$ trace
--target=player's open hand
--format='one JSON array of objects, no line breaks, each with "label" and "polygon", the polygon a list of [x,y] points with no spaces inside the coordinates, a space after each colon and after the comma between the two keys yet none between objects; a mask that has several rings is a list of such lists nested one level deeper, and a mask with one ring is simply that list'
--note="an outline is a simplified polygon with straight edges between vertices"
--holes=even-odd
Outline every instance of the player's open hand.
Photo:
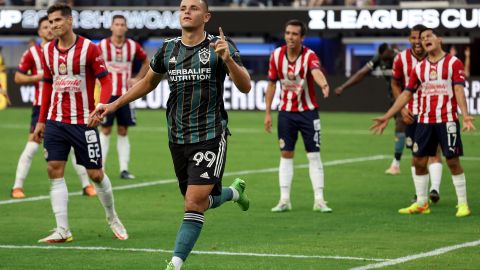
[{"label": "player's open hand", "polygon": [[471,131],[475,131],[476,129],[473,123],[474,119],[474,117],[470,116],[464,116],[463,119],[463,126],[462,130],[463,132],[466,131],[470,132]]},{"label": "player's open hand", "polygon": [[414,117],[412,112],[405,108],[404,107],[401,111],[402,118],[404,123],[408,125],[412,124],[414,121]]},{"label": "player's open hand", "polygon": [[33,140],[38,143],[40,144],[41,143],[44,136],[45,124],[46,123],[43,123],[37,122],[35,129],[33,133]]},{"label": "player's open hand", "polygon": [[266,114],[265,117],[264,122],[264,126],[265,130],[267,133],[271,133],[272,125],[272,119],[270,114]]},{"label": "player's open hand", "polygon": [[99,103],[96,107],[94,111],[90,114],[88,118],[88,122],[87,126],[90,127],[95,127],[99,125],[102,121],[103,119],[108,113],[113,112],[111,104],[103,104]]},{"label": "player's open hand", "polygon": [[375,122],[371,127],[370,125],[370,130],[373,131],[373,134],[377,134],[381,135],[388,124],[389,120],[389,118],[387,118],[384,116],[380,117],[378,117],[371,119]]},{"label": "player's open hand", "polygon": [[225,39],[225,37],[223,31],[221,27],[219,27],[219,33],[220,39],[218,39],[215,43],[211,43],[210,46],[215,49],[215,53],[223,59],[225,63],[227,61],[232,57],[230,55],[228,42]]},{"label": "player's open hand", "polygon": [[343,93],[344,89],[344,88],[340,86],[336,88],[335,89],[334,91],[337,96],[339,96]]}]

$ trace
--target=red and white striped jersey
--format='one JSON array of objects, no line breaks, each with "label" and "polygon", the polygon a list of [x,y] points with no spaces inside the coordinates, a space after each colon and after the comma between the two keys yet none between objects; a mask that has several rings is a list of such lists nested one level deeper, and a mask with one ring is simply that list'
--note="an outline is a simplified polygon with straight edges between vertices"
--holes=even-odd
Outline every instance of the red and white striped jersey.
[{"label": "red and white striped jersey", "polygon": [[[417,63],[423,59],[417,59],[413,53],[411,49],[407,49],[396,55],[393,65],[392,74],[393,79],[400,81],[404,89],[408,84],[409,78],[412,70],[417,64]],[[421,89],[418,89],[413,95],[413,97],[406,106],[409,111],[413,113],[413,115],[418,115],[419,111],[419,97],[421,94]]]},{"label": "red and white striped jersey", "polygon": [[94,91],[96,78],[101,78],[109,75],[105,63],[97,46],[88,39],[77,35],[77,39],[73,46],[66,50],[61,50],[57,48],[58,40],[55,39],[44,46],[43,64],[45,83],[52,83],[52,92],[49,105],[47,119],[72,124],[86,124],[88,121],[88,115],[94,108]]},{"label": "red and white striped jersey", "polygon": [[316,54],[311,50],[303,46],[302,52],[294,62],[289,62],[287,55],[287,49],[285,45],[274,50],[270,56],[269,67],[269,80],[274,82],[280,79],[282,90],[281,89],[279,109],[281,111],[298,112],[309,110],[314,110],[318,108],[315,92],[314,81],[311,71],[314,69],[320,68],[320,62]]},{"label": "red and white striped jersey", "polygon": [[[25,51],[19,63],[18,67],[18,71],[24,74],[32,75],[43,74],[42,64],[41,59],[42,53],[43,55],[43,50],[41,46],[37,44],[37,45],[31,47]],[[43,87],[43,81],[33,83],[35,87],[34,94],[33,106],[41,106],[41,98]]]},{"label": "red and white striped jersey", "polygon": [[454,56],[447,54],[436,63],[431,63],[427,58],[418,63],[412,71],[408,85],[407,90],[415,93],[417,89],[421,89],[422,93],[419,100],[419,123],[443,123],[457,120],[457,102],[454,89],[455,84],[465,85],[464,67],[462,62]]},{"label": "red and white striped jersey", "polygon": [[142,48],[139,43],[127,38],[122,46],[116,47],[109,37],[102,40],[98,45],[106,62],[108,70],[112,76],[113,91],[111,96],[120,96],[126,93],[128,89],[127,81],[131,78],[132,70],[132,62],[136,59],[143,62],[147,57],[146,53]]}]

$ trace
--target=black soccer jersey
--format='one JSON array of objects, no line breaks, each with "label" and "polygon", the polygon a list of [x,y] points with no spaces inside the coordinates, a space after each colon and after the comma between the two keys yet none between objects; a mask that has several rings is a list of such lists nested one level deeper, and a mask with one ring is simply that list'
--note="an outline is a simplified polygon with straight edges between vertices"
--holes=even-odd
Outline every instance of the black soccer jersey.
[{"label": "black soccer jersey", "polygon": [[[150,66],[154,72],[167,75],[169,85],[171,93],[167,102],[167,119],[169,140],[174,143],[181,144],[189,144],[212,139],[223,133],[227,126],[228,118],[223,104],[224,81],[228,71],[226,65],[209,45],[219,39],[219,37],[205,33],[205,39],[199,44],[191,47],[183,44],[180,37],[167,40],[151,60]],[[231,56],[237,64],[242,65],[238,50],[232,41],[227,38]]]}]

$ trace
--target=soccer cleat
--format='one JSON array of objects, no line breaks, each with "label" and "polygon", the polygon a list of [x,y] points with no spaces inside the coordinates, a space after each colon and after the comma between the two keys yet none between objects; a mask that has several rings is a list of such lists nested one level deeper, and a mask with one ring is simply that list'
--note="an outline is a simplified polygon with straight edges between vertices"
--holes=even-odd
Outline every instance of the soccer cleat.
[{"label": "soccer cleat", "polygon": [[14,199],[21,199],[26,197],[24,193],[23,188],[13,188],[11,191],[11,197]]},{"label": "soccer cleat", "polygon": [[167,270],[176,270],[172,262],[169,262],[166,268],[164,269]]},{"label": "soccer cleat", "polygon": [[277,213],[280,212],[284,212],[291,211],[292,207],[290,202],[288,201],[280,201],[276,206],[271,209],[271,212]]},{"label": "soccer cleat", "polygon": [[434,189],[432,190],[431,190],[429,194],[429,198],[431,201],[431,202],[435,204],[440,200],[440,196],[438,192]]},{"label": "soccer cleat", "polygon": [[400,174],[400,167],[396,165],[392,164],[385,172],[385,174],[392,175],[396,175]]},{"label": "soccer cleat", "polygon": [[313,211],[317,212],[326,213],[331,213],[334,211],[326,205],[327,202],[322,200],[323,201],[315,201],[314,205],[313,206]]},{"label": "soccer cleat", "polygon": [[46,237],[37,241],[40,243],[60,243],[69,242],[73,241],[73,237],[70,231],[71,230],[66,229],[59,227],[61,228],[56,228],[52,230],[53,233]]},{"label": "soccer cleat", "polygon": [[125,179],[130,180],[135,179],[135,176],[131,174],[126,170],[125,170],[120,173],[120,177],[121,179]]},{"label": "soccer cleat", "polygon": [[245,192],[246,186],[246,182],[240,178],[236,178],[232,184],[229,187],[235,189],[238,193],[239,194],[239,198],[235,201],[243,211],[247,211],[249,209],[250,203],[249,199],[246,194]]},{"label": "soccer cleat", "polygon": [[108,223],[115,237],[120,240],[127,240],[128,238],[128,234],[124,226],[119,219],[118,216],[113,217],[110,222],[109,220]]},{"label": "soccer cleat", "polygon": [[456,217],[465,217],[470,215],[471,213],[471,212],[467,203],[463,203],[458,205],[457,204],[457,208]]},{"label": "soccer cleat", "polygon": [[91,196],[96,196],[97,194],[93,186],[93,185],[90,184],[84,188],[83,189],[83,195],[86,196],[93,197]]},{"label": "soccer cleat", "polygon": [[421,206],[419,206],[416,202],[411,205],[411,206],[397,210],[401,214],[415,214],[419,213],[424,214],[430,214],[429,204],[427,202],[425,205]]}]

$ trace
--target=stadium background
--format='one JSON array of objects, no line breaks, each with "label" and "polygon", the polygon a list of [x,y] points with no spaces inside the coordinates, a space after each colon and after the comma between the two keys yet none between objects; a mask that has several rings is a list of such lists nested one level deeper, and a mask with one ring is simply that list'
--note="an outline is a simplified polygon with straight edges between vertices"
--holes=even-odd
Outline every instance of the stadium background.
[{"label": "stadium background", "polygon": [[[374,54],[381,43],[386,42],[401,49],[408,47],[407,35],[410,27],[418,23],[440,29],[444,37],[444,46],[447,51],[454,47],[459,58],[464,60],[464,50],[467,46],[471,47],[471,77],[466,91],[470,112],[478,115],[480,106],[480,63],[472,60],[480,58],[479,51],[474,48],[480,47],[480,5],[458,5],[447,2],[403,2],[398,6],[386,6],[382,4],[400,4],[395,1],[376,1],[373,6],[371,1],[353,1],[357,6],[327,6],[305,7],[309,2],[293,1],[291,6],[287,6],[288,1],[214,1],[212,8],[213,18],[207,26],[208,32],[217,33],[218,26],[222,26],[227,35],[233,38],[240,50],[244,64],[252,75],[253,91],[245,98],[230,82],[226,83],[226,108],[232,110],[262,110],[265,106],[263,97],[265,89],[269,55],[273,49],[283,43],[283,28],[287,19],[296,18],[305,22],[309,28],[305,44],[316,52],[321,60],[332,90],[367,62]],[[128,36],[142,43],[150,58],[166,39],[179,34],[178,13],[174,5],[175,1],[153,1],[147,3],[153,5],[162,4],[166,6],[151,8],[140,6],[148,2],[135,2],[136,6],[104,6],[109,1],[83,1],[75,7],[74,18],[75,32],[97,41],[108,35],[112,16],[116,14],[126,15],[130,31]],[[5,6],[0,13],[0,44],[6,68],[6,84],[13,106],[29,106],[33,96],[33,87],[24,86],[20,87],[13,83],[13,77],[18,61],[36,33],[37,19],[46,14],[43,7]],[[320,98],[321,111],[353,111],[373,112],[384,111],[389,103],[385,93],[387,90],[385,80],[377,73],[373,72],[365,80],[340,98],[331,97],[327,102]],[[148,97],[136,102],[137,108],[165,108],[168,86],[164,82]],[[127,1],[113,1],[117,4],[134,4]],[[330,4],[338,4],[334,1],[318,1]],[[88,7],[89,3],[95,3],[100,6]],[[268,6],[275,3],[279,6]]]}]

